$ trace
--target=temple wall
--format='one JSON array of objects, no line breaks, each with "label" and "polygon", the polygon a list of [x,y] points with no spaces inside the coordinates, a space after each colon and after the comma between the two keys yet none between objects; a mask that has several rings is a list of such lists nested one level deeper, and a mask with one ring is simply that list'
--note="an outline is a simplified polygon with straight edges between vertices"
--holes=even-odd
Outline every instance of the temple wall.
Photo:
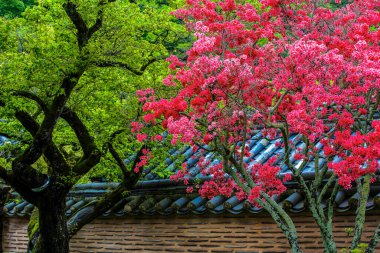
[{"label": "temple wall", "polygon": [[[83,228],[71,241],[71,253],[86,253],[157,252],[199,252],[226,253],[230,252],[251,253],[288,252],[289,248],[285,238],[270,217],[253,215],[221,215],[213,216],[207,215],[139,217],[107,218],[97,219]],[[27,241],[26,230],[28,219],[24,218],[6,218],[4,224],[3,239],[4,253],[25,252]],[[293,217],[298,228],[301,246],[305,253],[323,252],[318,230],[312,218],[305,213]],[[344,230],[353,226],[354,216],[349,215],[335,217],[334,235],[339,248],[348,247],[351,239]],[[378,217],[379,213],[373,213],[367,216],[365,240],[369,241],[369,237],[380,221]]]}]

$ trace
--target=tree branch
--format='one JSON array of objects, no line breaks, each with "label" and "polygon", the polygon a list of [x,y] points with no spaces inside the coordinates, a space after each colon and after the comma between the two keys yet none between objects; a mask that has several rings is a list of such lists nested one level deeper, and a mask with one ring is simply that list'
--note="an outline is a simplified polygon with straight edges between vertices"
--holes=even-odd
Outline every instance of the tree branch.
[{"label": "tree branch", "polygon": [[[45,157],[48,159],[50,167],[52,168],[54,172],[57,172],[61,174],[68,174],[70,171],[70,167],[61,153],[54,143],[51,140],[44,152]],[[26,130],[32,134],[32,136],[35,136],[38,131],[40,127],[38,123],[27,113],[23,111],[19,111],[17,112],[16,113],[16,118],[19,120]]]},{"label": "tree branch", "polygon": [[109,193],[105,194],[105,196],[95,203],[87,206],[81,209],[72,216],[68,221],[68,228],[70,236],[71,237],[84,226],[96,218],[103,213],[111,208],[122,199],[126,195],[126,191],[130,191],[135,185],[138,181],[141,175],[143,167],[142,169],[141,167],[138,173],[134,173],[134,169],[139,162],[140,162],[143,155],[143,151],[146,147],[144,146],[140,148],[137,154],[130,172],[128,172],[128,176],[124,178],[118,187]]},{"label": "tree branch", "polygon": [[81,15],[77,10],[77,6],[69,0],[63,5],[65,11],[76,28],[78,32],[77,33],[77,39],[78,45],[80,50],[87,45],[93,34],[99,30],[102,26],[103,22],[103,7],[108,3],[114,2],[117,0],[100,0],[98,4],[99,9],[97,15],[95,23],[89,29],[86,24],[86,23]]},{"label": "tree branch", "polygon": [[115,2],[115,0],[107,0],[109,1],[100,0],[98,5],[99,9],[97,14],[97,18],[93,26],[89,28],[88,35],[90,39],[94,33],[100,29],[103,23],[103,8],[106,3]]},{"label": "tree branch", "polygon": [[62,111],[61,117],[68,123],[75,133],[78,139],[84,154],[80,161],[75,165],[73,169],[75,173],[81,175],[85,173],[94,166],[100,161],[101,153],[97,147],[95,143],[94,139],[89,132],[86,126],[74,111],[67,107],[65,107],[63,113]]},{"label": "tree branch", "polygon": [[36,95],[30,92],[24,91],[17,91],[13,92],[13,95],[22,97],[30,99],[36,102],[40,107],[43,111],[44,113],[48,113],[49,112],[49,108],[48,107],[41,98],[40,98]]},{"label": "tree branch", "polygon": [[95,63],[96,66],[101,67],[115,67],[128,70],[129,71],[136,75],[142,75],[148,66],[150,66],[150,65],[158,60],[157,58],[152,58],[146,63],[139,68],[141,69],[135,69],[125,63],[112,61],[99,61]]},{"label": "tree branch", "polygon": [[66,13],[76,28],[77,30],[77,40],[80,51],[88,42],[89,40],[89,30],[85,22],[80,14],[77,10],[77,6],[69,0],[65,3],[63,5],[63,9],[64,7]]},{"label": "tree branch", "polygon": [[108,148],[111,154],[115,160],[122,171],[124,177],[127,177],[129,174],[126,167],[124,162],[120,157],[116,150],[114,148],[111,142],[108,143]]},{"label": "tree branch", "polygon": [[65,107],[61,115],[61,118],[65,120],[68,123],[75,133],[78,139],[83,150],[85,156],[89,156],[94,149],[97,149],[94,139],[89,132],[86,126],[79,117],[76,112],[67,107]]},{"label": "tree branch", "polygon": [[1,178],[7,182],[11,181],[12,176],[13,176],[10,172],[0,165],[0,178]]},{"label": "tree branch", "polygon": [[369,244],[368,245],[367,250],[366,248],[365,253],[373,253],[378,243],[380,235],[380,223],[379,223],[376,229],[373,234]]},{"label": "tree branch", "polygon": [[5,181],[15,190],[20,194],[22,194],[23,198],[29,202],[29,203],[36,204],[37,202],[37,193],[33,192],[30,188],[25,185],[21,183],[20,179],[16,176],[10,171],[5,169],[4,167],[0,166],[0,178],[1,178]]},{"label": "tree branch", "polygon": [[64,92],[56,96],[53,101],[48,113],[45,113],[45,117],[39,129],[35,135],[33,142],[24,152],[24,153],[15,159],[13,164],[13,169],[16,170],[20,169],[26,165],[29,166],[36,162],[41,156],[47,147],[50,142],[52,138],[52,133],[55,127],[59,117],[73,89],[77,83],[84,70],[78,70],[78,72],[67,76],[63,79],[61,86]]},{"label": "tree branch", "polygon": [[364,177],[361,189],[360,188],[358,184],[359,197],[360,195],[358,206],[356,212],[354,234],[350,249],[353,250],[358,247],[358,246],[361,242],[364,227],[366,215],[366,206],[370,191],[370,183],[371,175],[368,174],[364,176]]},{"label": "tree branch", "polygon": [[120,156],[113,146],[112,143],[113,140],[116,136],[117,135],[123,132],[123,130],[118,130],[111,135],[111,137],[110,141],[106,144],[108,148],[108,149],[115,160],[120,168],[123,174],[124,178],[126,178],[130,175],[123,160],[122,160]]}]

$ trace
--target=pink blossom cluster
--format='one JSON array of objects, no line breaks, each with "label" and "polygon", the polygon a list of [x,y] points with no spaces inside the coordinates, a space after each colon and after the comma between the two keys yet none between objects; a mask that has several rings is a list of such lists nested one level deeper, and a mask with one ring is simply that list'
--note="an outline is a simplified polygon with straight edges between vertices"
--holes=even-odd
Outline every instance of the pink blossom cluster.
[{"label": "pink blossom cluster", "polygon": [[[225,161],[218,166],[201,165],[214,179],[198,187],[201,195],[209,198],[218,194],[229,196],[234,190],[238,196],[253,201],[264,191],[270,195],[280,194],[286,189],[278,177],[279,169],[272,161],[250,166],[241,164],[241,160],[253,161],[249,150],[240,148],[235,144],[245,142],[258,128],[268,138],[281,138],[280,128],[291,134],[301,134],[306,141],[310,152],[304,154],[302,150],[296,151],[296,159],[310,159],[319,151],[313,147],[318,140],[324,145],[323,150],[329,166],[339,178],[339,184],[346,188],[351,187],[351,182],[366,174],[374,174],[379,167],[380,149],[378,114],[380,97],[380,1],[356,0],[333,11],[321,1],[309,0],[260,0],[260,8],[244,1],[234,0],[222,0],[218,3],[210,0],[187,0],[187,6],[173,13],[176,17],[186,21],[187,27],[195,33],[196,40],[193,46],[187,53],[187,59],[184,63],[172,55],[169,60],[173,73],[164,80],[164,84],[170,86],[179,85],[178,94],[170,99],[154,100],[152,91],[141,91],[138,98],[144,103],[145,123],[160,124],[177,140],[192,145],[207,145]],[[231,170],[236,172],[239,180],[248,185],[240,169],[246,170],[255,184],[249,192],[243,190],[233,181],[223,175]],[[135,125],[134,129],[139,129],[139,125]],[[181,176],[187,176],[186,170]]]},{"label": "pink blossom cluster", "polygon": [[149,101],[154,101],[154,93],[155,93],[153,89],[149,88],[148,89],[142,90],[138,90],[136,93],[138,99],[140,103],[145,103]]},{"label": "pink blossom cluster", "polygon": [[380,149],[380,121],[376,120],[371,123],[374,130],[367,134],[363,134],[359,132],[352,134],[349,130],[337,131],[334,132],[335,138],[333,139],[324,139],[323,141],[325,144],[324,150],[325,154],[330,156],[337,155],[341,160],[337,162],[330,162],[329,167],[332,168],[338,177],[339,183],[341,185],[346,189],[351,188],[351,185],[357,178],[367,174],[373,175],[374,180],[376,171],[379,167]]},{"label": "pink blossom cluster", "polygon": [[149,161],[151,158],[151,151],[148,149],[144,148],[142,151],[143,155],[139,157],[139,161],[135,166],[133,169],[135,173],[141,173],[142,168],[147,165]]}]

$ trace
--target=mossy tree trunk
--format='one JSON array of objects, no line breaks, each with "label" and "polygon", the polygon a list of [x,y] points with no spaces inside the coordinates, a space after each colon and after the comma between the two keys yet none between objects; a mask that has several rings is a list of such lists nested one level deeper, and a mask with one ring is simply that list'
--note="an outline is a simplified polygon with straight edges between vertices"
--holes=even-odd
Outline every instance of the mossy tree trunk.
[{"label": "mossy tree trunk", "polygon": [[54,198],[54,194],[52,194],[43,201],[40,202],[39,209],[39,227],[40,239],[34,251],[40,253],[65,253],[69,252],[69,235],[66,223],[66,213],[65,198],[61,196],[55,196],[58,198]]},{"label": "mossy tree trunk", "polygon": [[[66,197],[69,187],[61,187],[64,183],[58,183],[56,188],[54,182],[51,188],[43,195],[37,204],[38,210],[38,225],[33,219],[30,228],[29,238],[28,253],[64,253],[69,252],[69,239],[78,232],[84,225],[89,223],[109,209],[122,199],[125,193],[132,189],[140,177],[143,168],[140,168],[140,173],[136,173],[132,171],[128,171],[119,155],[109,142],[109,148],[111,153],[122,168],[124,179],[117,188],[106,194],[96,202],[90,205],[84,207],[79,210],[71,217],[67,220],[66,213]],[[133,163],[132,168],[141,162],[141,158],[145,145],[138,151]]]}]

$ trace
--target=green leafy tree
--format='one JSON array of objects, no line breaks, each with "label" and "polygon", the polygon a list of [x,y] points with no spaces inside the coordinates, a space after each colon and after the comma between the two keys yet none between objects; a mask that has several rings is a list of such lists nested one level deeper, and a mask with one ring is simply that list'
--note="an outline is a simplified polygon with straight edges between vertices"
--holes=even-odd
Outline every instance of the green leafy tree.
[{"label": "green leafy tree", "polygon": [[0,16],[2,16],[6,18],[12,18],[21,16],[21,13],[23,13],[27,7],[33,6],[36,2],[33,0],[0,0]]},{"label": "green leafy tree", "polygon": [[[167,64],[163,59],[173,52],[181,53],[192,41],[182,24],[168,14],[174,6],[156,1],[76,0],[46,0],[25,11],[22,18],[1,20],[0,27],[1,44],[0,49],[0,134],[10,140],[0,147],[0,177],[15,189],[26,200],[38,208],[38,222],[33,221],[31,227],[29,251],[62,253],[69,251],[69,239],[82,227],[107,210],[127,194],[142,175],[142,160],[148,150],[131,137],[130,122],[139,117],[139,103],[135,96],[135,90],[154,86],[158,89],[157,96],[164,97],[170,95],[171,91],[161,87],[161,78],[167,75]],[[120,185],[102,198],[81,209],[68,220],[65,214],[65,198],[72,186],[94,176],[100,176],[119,181]],[[121,159],[136,154],[131,160],[130,167]],[[161,163],[156,155],[152,163]]]}]

